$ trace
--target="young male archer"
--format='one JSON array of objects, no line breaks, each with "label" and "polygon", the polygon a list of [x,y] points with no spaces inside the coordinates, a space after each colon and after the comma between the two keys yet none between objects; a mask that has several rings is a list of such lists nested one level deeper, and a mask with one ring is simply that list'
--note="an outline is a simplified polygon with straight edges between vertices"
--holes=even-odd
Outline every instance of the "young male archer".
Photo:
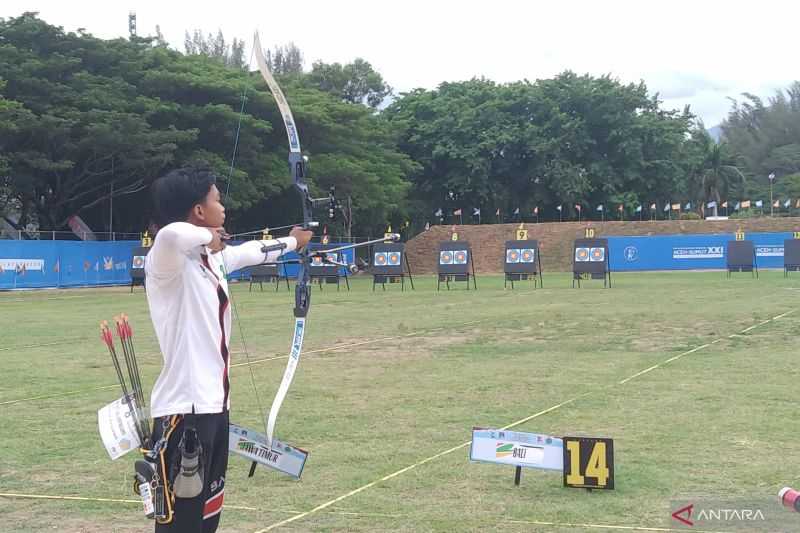
[{"label": "young male archer", "polygon": [[173,171],[156,181],[152,187],[156,222],[159,228],[145,262],[146,291],[151,317],[163,358],[163,368],[152,390],[151,411],[154,424],[151,442],[166,442],[165,460],[172,519],[167,523],[156,522],[155,531],[212,533],[217,529],[222,508],[228,453],[228,432],[230,400],[230,364],[229,349],[231,318],[226,273],[275,260],[283,253],[305,247],[312,235],[311,231],[294,228],[288,237],[270,241],[252,241],[236,246],[226,246],[224,228],[225,214],[214,174],[205,167],[190,166]]}]

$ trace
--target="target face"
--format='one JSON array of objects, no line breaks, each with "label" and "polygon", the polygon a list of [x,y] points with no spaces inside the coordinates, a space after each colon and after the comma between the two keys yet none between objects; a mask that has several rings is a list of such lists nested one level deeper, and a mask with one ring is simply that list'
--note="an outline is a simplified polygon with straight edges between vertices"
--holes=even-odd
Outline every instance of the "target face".
[{"label": "target face", "polygon": [[460,250],[455,252],[454,260],[454,264],[466,264],[467,262],[467,252],[463,250]]},{"label": "target face", "polygon": [[450,251],[441,251],[440,254],[439,264],[446,265],[453,264],[453,253]]},{"label": "target face", "polygon": [[605,257],[605,249],[601,247],[594,247],[590,249],[590,260],[594,262],[599,262],[604,261]]},{"label": "target face", "polygon": [[535,249],[521,249],[521,257],[520,262],[525,263],[533,263],[535,258]]},{"label": "target face", "polygon": [[322,258],[318,256],[313,256],[311,265],[316,267],[318,266],[322,266]]},{"label": "target face", "polygon": [[506,263],[520,263],[520,251],[517,249],[506,249]]},{"label": "target face", "polygon": [[384,266],[386,265],[388,260],[387,257],[387,253],[383,252],[384,253],[375,253],[374,256],[374,265],[377,266]]},{"label": "target face", "polygon": [[132,263],[132,268],[136,269],[140,269],[144,268],[145,260],[145,256],[133,256]]},{"label": "target face", "polygon": [[589,256],[590,252],[589,248],[580,247],[575,249],[575,260],[578,262],[584,262],[589,261]]},{"label": "target face", "polygon": [[334,253],[329,253],[327,254],[326,255],[326,259],[329,261],[338,262],[338,254]]},{"label": "target face", "polygon": [[388,261],[389,265],[393,266],[397,266],[400,265],[401,259],[401,254],[398,252],[392,252],[388,254]]}]

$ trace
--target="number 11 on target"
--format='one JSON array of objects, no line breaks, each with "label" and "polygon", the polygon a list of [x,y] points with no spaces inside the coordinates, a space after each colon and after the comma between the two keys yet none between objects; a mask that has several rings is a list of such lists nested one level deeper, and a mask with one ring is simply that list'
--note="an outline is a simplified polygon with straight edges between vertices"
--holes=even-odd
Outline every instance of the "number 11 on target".
[{"label": "number 11 on target", "polygon": [[608,438],[576,437],[563,437],[563,474],[564,486],[570,487],[592,489],[614,489],[613,440]]}]

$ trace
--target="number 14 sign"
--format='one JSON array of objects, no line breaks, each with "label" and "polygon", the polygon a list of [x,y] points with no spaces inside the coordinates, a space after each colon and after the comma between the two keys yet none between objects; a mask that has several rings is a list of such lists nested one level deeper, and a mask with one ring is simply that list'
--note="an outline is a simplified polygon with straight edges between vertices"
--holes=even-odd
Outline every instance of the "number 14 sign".
[{"label": "number 14 sign", "polygon": [[591,489],[614,489],[613,440],[608,438],[574,437],[563,437],[563,474],[564,486]]}]

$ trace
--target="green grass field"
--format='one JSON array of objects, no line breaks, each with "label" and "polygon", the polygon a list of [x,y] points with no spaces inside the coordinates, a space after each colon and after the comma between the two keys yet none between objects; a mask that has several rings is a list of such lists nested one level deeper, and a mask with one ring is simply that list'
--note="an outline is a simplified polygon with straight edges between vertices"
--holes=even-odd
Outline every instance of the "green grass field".
[{"label": "green grass field", "polygon": [[[416,292],[371,292],[368,279],[355,279],[351,293],[315,289],[300,368],[278,419],[277,436],[312,453],[300,482],[261,469],[248,480],[249,463],[231,456],[221,531],[257,531],[293,518],[280,531],[578,531],[589,525],[669,528],[670,500],[691,497],[774,498],[781,486],[800,484],[797,340],[800,329],[800,277],[785,280],[780,272],[762,272],[758,281],[742,273],[727,281],[723,272],[615,274],[615,288],[604,291],[598,281],[572,291],[567,274],[546,274],[545,289],[504,291],[501,276],[478,278],[478,291],[436,292],[433,276],[418,276]],[[120,396],[112,365],[98,335],[98,322],[122,311],[130,315],[145,386],[148,392],[161,366],[142,290],[131,296],[126,288],[0,293],[0,429],[0,531],[145,531],[151,529],[131,491],[132,454],[112,463],[97,434],[96,410]],[[468,443],[472,426],[509,427],[517,430],[562,435],[606,436],[615,440],[616,491],[592,491],[564,488],[559,473],[525,469],[520,487],[513,486],[513,467],[468,462]],[[290,292],[248,292],[245,284],[232,288],[252,361],[251,366],[264,408],[268,409],[286,363],[293,321]],[[233,368],[232,422],[263,430],[248,367]],[[246,362],[238,327],[232,339],[233,364]],[[8,497],[12,494],[85,497],[86,501]]]}]

